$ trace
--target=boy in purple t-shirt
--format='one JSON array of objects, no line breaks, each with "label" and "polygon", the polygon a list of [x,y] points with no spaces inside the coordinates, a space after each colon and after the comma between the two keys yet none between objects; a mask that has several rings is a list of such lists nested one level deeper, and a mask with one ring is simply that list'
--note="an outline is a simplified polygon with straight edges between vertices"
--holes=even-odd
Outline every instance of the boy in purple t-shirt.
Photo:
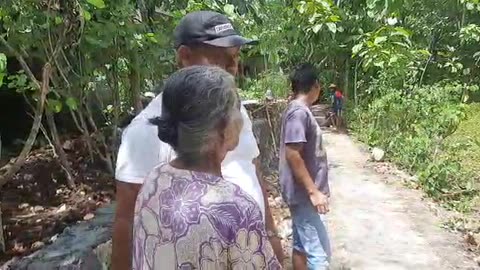
[{"label": "boy in purple t-shirt", "polygon": [[280,151],[280,162],[279,167],[282,195],[291,210],[293,233],[293,261],[294,269],[328,269],[331,254],[329,241],[324,216],[329,210],[329,202],[328,165],[326,153],[323,146],[321,130],[310,108],[319,97],[321,90],[317,73],[312,65],[304,64],[295,71],[291,78],[292,88],[294,96],[284,113],[282,119],[282,125]]}]

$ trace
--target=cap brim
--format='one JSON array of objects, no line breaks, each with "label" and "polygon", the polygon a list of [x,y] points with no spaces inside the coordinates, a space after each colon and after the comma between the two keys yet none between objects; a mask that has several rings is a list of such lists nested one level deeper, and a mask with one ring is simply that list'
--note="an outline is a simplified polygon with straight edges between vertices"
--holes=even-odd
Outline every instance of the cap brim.
[{"label": "cap brim", "polygon": [[221,47],[225,48],[236,47],[246,45],[254,45],[258,44],[258,40],[253,40],[245,38],[239,35],[230,35],[232,36],[228,36],[219,38],[213,40],[205,41],[203,43],[217,47]]}]

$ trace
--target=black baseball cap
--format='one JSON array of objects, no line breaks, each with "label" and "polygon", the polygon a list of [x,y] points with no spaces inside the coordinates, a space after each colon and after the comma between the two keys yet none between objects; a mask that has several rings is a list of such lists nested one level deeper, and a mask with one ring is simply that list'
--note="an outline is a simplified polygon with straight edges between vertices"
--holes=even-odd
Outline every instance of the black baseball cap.
[{"label": "black baseball cap", "polygon": [[188,14],[181,19],[174,32],[175,42],[175,47],[177,48],[182,45],[187,45],[205,44],[224,48],[240,46],[249,44],[253,45],[258,43],[258,41],[245,38],[240,35],[234,28],[232,23],[225,15],[211,11],[197,11]]}]

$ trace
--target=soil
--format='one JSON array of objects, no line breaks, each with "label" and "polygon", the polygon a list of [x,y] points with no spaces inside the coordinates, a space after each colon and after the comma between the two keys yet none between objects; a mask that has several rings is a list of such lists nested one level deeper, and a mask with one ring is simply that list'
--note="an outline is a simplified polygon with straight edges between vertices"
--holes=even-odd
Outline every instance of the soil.
[{"label": "soil", "polygon": [[0,265],[13,257],[27,255],[54,241],[57,235],[61,233],[66,227],[81,221],[90,219],[94,217],[92,213],[99,207],[111,201],[114,195],[114,182],[111,176],[105,172],[106,170],[97,164],[90,162],[89,158],[81,139],[67,141],[64,145],[75,176],[76,188],[68,188],[65,176],[59,164],[54,157],[53,151],[46,148],[33,151],[18,174],[3,187],[0,193],[0,197],[6,248],[6,252],[0,255]]}]

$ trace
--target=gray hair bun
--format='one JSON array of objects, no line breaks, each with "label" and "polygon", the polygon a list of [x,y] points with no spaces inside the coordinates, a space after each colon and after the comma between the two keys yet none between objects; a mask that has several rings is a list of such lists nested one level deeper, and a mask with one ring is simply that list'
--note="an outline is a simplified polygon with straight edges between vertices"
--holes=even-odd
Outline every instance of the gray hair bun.
[{"label": "gray hair bun", "polygon": [[194,66],[179,70],[172,75],[165,83],[163,91],[162,104],[162,115],[149,121],[158,127],[158,137],[163,141],[171,145],[178,153],[198,150],[204,145],[207,135],[214,128],[222,128],[217,125],[226,120],[229,113],[238,102],[234,79],[229,73],[217,67],[209,66]]}]

